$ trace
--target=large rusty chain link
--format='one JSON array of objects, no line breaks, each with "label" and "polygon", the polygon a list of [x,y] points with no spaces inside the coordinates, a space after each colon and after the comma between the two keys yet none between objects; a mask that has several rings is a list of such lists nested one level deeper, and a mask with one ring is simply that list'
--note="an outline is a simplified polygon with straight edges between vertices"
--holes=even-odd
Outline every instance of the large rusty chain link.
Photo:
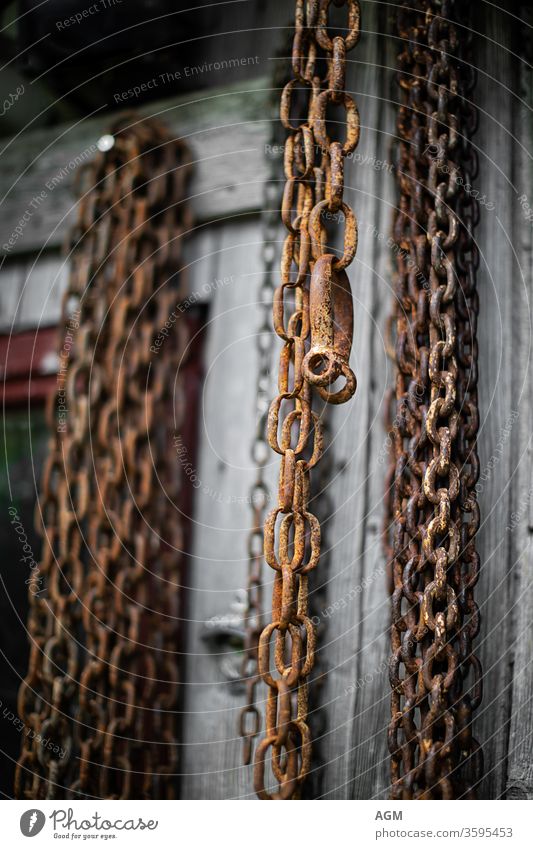
[{"label": "large rusty chain link", "polygon": [[471,644],[479,629],[479,612],[472,593],[479,577],[479,558],[474,543],[480,520],[475,488],[480,469],[475,441],[478,429],[476,332],[478,304],[475,275],[479,257],[472,233],[478,217],[478,203],[467,188],[476,172],[476,156],[469,139],[476,125],[476,113],[469,100],[473,88],[468,31],[460,19],[461,3],[453,0],[409,0],[400,4],[396,18],[400,46],[397,180],[400,198],[394,225],[394,240],[398,247],[393,320],[396,367],[395,405],[391,406],[392,466],[388,481],[391,487],[388,542],[392,563],[392,655],[390,665],[392,716],[389,731],[393,799],[471,798],[482,773],[481,749],[472,735],[472,714],[481,701],[481,668]]},{"label": "large rusty chain link", "polygon": [[[36,518],[44,539],[41,569],[45,590],[32,596],[29,623],[31,646],[29,672],[19,692],[19,714],[33,734],[26,735],[15,778],[18,798],[172,798],[176,771],[177,650],[183,541],[177,506],[182,484],[178,465],[168,461],[172,437],[183,421],[186,403],[175,374],[187,350],[186,330],[180,321],[156,355],[152,344],[180,298],[179,266],[183,237],[191,225],[184,197],[191,162],[185,145],[174,140],[158,121],[128,116],[111,129],[111,149],[98,154],[84,173],[76,226],[71,239],[71,269],[63,306],[61,346],[75,314],[79,316],[73,347],[48,411],[52,434]],[[58,426],[57,413],[60,397],[69,409],[63,424]],[[55,748],[42,744],[45,739],[55,742]]]},{"label": "large rusty chain link", "polygon": [[[359,142],[359,115],[353,98],[345,91],[346,53],[358,42],[360,17],[358,0],[297,0],[292,60],[293,79],[284,87],[281,98],[281,122],[288,132],[284,155],[285,185],[282,202],[282,221],[288,232],[282,249],[281,282],[274,293],[273,316],[275,331],[283,341],[279,367],[278,394],[269,408],[267,431],[269,446],[281,456],[278,504],[266,517],[264,528],[264,555],[275,573],[272,606],[272,620],[260,635],[258,649],[258,672],[268,688],[265,716],[265,733],[256,750],[254,778],[256,792],[262,800],[298,798],[310,767],[311,741],[308,719],[307,680],[314,666],[315,628],[308,614],[308,575],[319,563],[321,538],[319,520],[309,511],[309,474],[324,452],[321,422],[313,407],[313,396],[337,405],[351,398],[357,384],[348,363],[352,340],[353,310],[350,286],[345,269],[353,260],[357,245],[357,227],[354,213],[343,198],[345,161]],[[337,31],[333,29],[332,6],[342,7],[343,20]],[[331,246],[339,228],[344,234],[339,257]],[[343,120],[331,121],[331,108],[344,115]],[[306,106],[299,108],[303,93]]]}]

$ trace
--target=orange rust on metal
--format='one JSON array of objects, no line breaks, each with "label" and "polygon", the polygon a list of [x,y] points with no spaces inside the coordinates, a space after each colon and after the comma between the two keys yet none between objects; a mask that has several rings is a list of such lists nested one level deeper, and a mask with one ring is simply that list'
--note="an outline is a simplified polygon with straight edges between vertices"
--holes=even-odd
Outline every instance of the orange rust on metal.
[{"label": "orange rust on metal", "polygon": [[[353,151],[359,139],[359,116],[353,99],[345,92],[346,54],[358,41],[360,16],[358,0],[336,0],[335,5],[347,8],[347,27],[343,36],[330,34],[329,15],[331,0],[296,0],[295,29],[292,54],[293,79],[283,89],[280,108],[281,122],[290,135],[285,150],[285,187],[280,215],[287,232],[281,258],[281,282],[273,296],[273,319],[275,331],[284,342],[280,358],[278,394],[270,406],[266,431],[270,448],[282,456],[278,504],[266,517],[264,528],[264,552],[266,561],[275,571],[271,624],[259,636],[258,671],[268,690],[264,737],[256,750],[254,774],[255,789],[260,799],[299,799],[311,763],[311,737],[308,722],[308,677],[314,666],[316,634],[308,609],[308,574],[319,565],[321,537],[319,521],[309,510],[309,472],[323,454],[322,423],[312,408],[314,392],[330,403],[341,403],[353,395],[356,380],[348,364],[353,326],[353,310],[349,283],[344,270],[354,258],[357,245],[357,223],[351,208],[344,201],[344,159]],[[327,125],[327,107],[330,102],[345,107],[345,142],[331,142]],[[336,222],[345,221],[342,254],[339,258],[328,249],[323,215]],[[327,386],[342,374],[346,378],[344,388],[333,393]],[[328,67],[323,80],[316,73],[317,60]],[[295,119],[296,108],[303,95],[303,119]],[[317,356],[326,372],[320,372]],[[270,644],[274,634],[274,652]]]},{"label": "orange rust on metal", "polygon": [[353,326],[353,300],[348,276],[344,270],[335,271],[335,255],[326,254],[316,261],[311,277],[309,306],[310,312],[311,345],[302,365],[302,371],[305,379],[320,391],[335,381],[342,372],[346,377],[345,387],[340,392],[327,392],[322,397],[332,403],[348,400],[355,391],[356,385],[355,377],[348,363],[352,344]]},{"label": "orange rust on metal", "polygon": [[[39,567],[44,589],[30,596],[29,633],[32,643],[28,673],[19,690],[18,710],[27,730],[16,772],[15,797],[34,800],[48,798],[173,798],[177,763],[176,719],[178,684],[176,655],[182,576],[183,533],[176,504],[179,500],[184,478],[168,453],[185,420],[185,400],[178,368],[187,357],[188,334],[182,321],[176,332],[162,338],[159,333],[183,296],[180,269],[182,243],[191,226],[190,211],[184,201],[191,164],[189,150],[157,121],[128,115],[111,127],[113,145],[84,168],[77,222],[70,239],[70,275],[63,303],[60,349],[75,317],[79,322],[62,386],[61,376],[47,411],[52,435],[36,515],[44,543]],[[57,406],[68,400],[67,420],[57,419]],[[172,394],[176,376],[179,390]]]},{"label": "orange rust on metal", "polygon": [[391,325],[395,333],[394,355],[396,362],[395,405],[387,406],[392,448],[387,487],[384,539],[393,579],[391,636],[392,650],[389,672],[392,694],[388,742],[391,759],[391,794],[394,799],[472,798],[483,771],[482,749],[473,735],[472,717],[482,698],[481,666],[473,650],[473,641],[479,630],[479,611],[473,595],[480,567],[475,538],[480,522],[475,489],[479,474],[476,439],[479,422],[477,394],[477,318],[479,304],[475,279],[480,256],[473,235],[479,212],[475,195],[465,190],[475,175],[478,160],[469,139],[476,125],[467,5],[455,0],[403,0],[397,11],[397,32],[401,45],[399,64],[400,103],[397,122],[399,145],[397,174],[399,201],[394,223],[397,272],[394,279],[395,300]]}]

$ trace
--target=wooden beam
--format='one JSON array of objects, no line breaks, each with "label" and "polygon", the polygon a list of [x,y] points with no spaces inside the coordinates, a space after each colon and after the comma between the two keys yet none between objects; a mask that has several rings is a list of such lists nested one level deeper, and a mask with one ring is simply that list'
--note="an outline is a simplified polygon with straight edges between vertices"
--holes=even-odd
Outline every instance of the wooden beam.
[{"label": "wooden beam", "polygon": [[[139,109],[139,114],[155,116],[164,121],[177,138],[184,139],[191,146],[195,165],[190,188],[190,202],[197,222],[222,221],[237,214],[258,210],[261,205],[263,181],[266,175],[265,145],[268,137],[268,85],[259,79],[251,83],[201,92],[191,99],[191,95],[152,103]],[[56,247],[62,244],[73,217],[75,205],[74,180],[80,165],[94,157],[98,142],[119,112],[8,138],[0,143],[0,253],[8,256]]]}]

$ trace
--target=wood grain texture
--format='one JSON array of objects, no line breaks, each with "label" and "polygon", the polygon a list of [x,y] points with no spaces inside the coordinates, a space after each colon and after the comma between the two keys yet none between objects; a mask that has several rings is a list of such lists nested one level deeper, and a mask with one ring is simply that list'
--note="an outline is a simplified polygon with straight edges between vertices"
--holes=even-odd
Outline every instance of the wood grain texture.
[{"label": "wood grain texture", "polygon": [[353,207],[359,220],[359,242],[357,256],[349,271],[354,299],[355,323],[352,365],[358,380],[357,392],[350,402],[331,411],[332,443],[325,461],[332,467],[328,490],[332,510],[326,529],[329,545],[326,606],[322,614],[325,626],[318,657],[324,655],[325,676],[324,703],[327,713],[326,733],[320,743],[320,753],[324,762],[322,793],[326,799],[382,798],[386,791],[388,774],[386,736],[389,690],[387,671],[389,609],[380,539],[384,466],[382,415],[383,394],[390,380],[385,361],[382,332],[390,304],[390,258],[386,243],[390,233],[393,184],[390,160],[391,129],[394,125],[394,114],[388,99],[390,82],[383,47],[389,40],[376,36],[385,26],[378,4],[364,4],[364,32],[360,43],[351,54],[347,85],[361,112],[361,137],[356,156],[347,171],[346,199]]},{"label": "wood grain texture", "polygon": [[[204,383],[196,457],[189,458],[195,479],[194,532],[187,584],[187,632],[180,764],[182,797],[194,799],[252,798],[251,769],[242,767],[237,721],[244,693],[227,679],[236,667],[238,640],[212,638],[222,618],[237,612],[246,577],[246,539],[250,521],[249,489],[254,473],[250,452],[253,431],[256,358],[254,335],[260,319],[257,300],[261,274],[261,229],[258,215],[267,168],[264,154],[269,132],[266,116],[267,83],[256,81],[224,90],[211,89],[196,98],[169,100],[150,106],[191,142],[198,164],[191,192],[198,225],[185,253],[189,292],[208,304]],[[350,273],[355,305],[355,332],[352,365],[359,381],[355,398],[330,413],[331,439],[323,462],[327,478],[313,486],[326,517],[324,558],[313,578],[312,603],[321,623],[317,673],[323,683],[312,719],[316,740],[316,796],[328,799],[387,798],[388,758],[386,739],[390,693],[387,672],[389,607],[380,537],[386,437],[382,424],[384,393],[393,379],[382,341],[391,298],[392,253],[388,244],[395,189],[391,168],[395,89],[391,78],[397,44],[389,34],[392,6],[363,0],[363,39],[350,55],[347,86],[359,105],[362,127],[360,145],[346,172],[346,197],[359,219],[359,249]],[[484,5],[475,47],[479,76],[475,99],[480,111],[480,127],[475,139],[481,163],[476,185],[495,209],[483,207],[476,234],[481,252],[479,346],[481,428],[479,437],[481,526],[477,540],[483,568],[476,594],[482,613],[482,632],[475,643],[484,667],[485,697],[474,724],[485,753],[486,775],[481,791],[482,798],[533,798],[533,584],[532,580],[533,478],[531,436],[533,401],[531,367],[533,262],[532,229],[517,198],[525,192],[532,206],[532,78],[512,53],[515,35],[510,17],[492,5]],[[59,258],[38,258],[18,255],[57,246],[63,237],[72,202],[70,177],[64,178],[25,230],[0,274],[0,310],[11,317],[19,300],[18,328],[57,315]],[[76,127],[31,132],[0,156],[0,196],[8,192],[0,213],[2,244],[36,192],[76,154],[98,139],[108,121],[95,118]],[[258,50],[266,28],[274,45],[291,10],[277,0],[262,5],[256,28],[245,20],[247,52]],[[275,490],[279,458],[272,454],[267,476]],[[272,572],[265,566],[265,608],[268,614]],[[273,372],[277,370],[278,339],[272,336]],[[22,160],[27,172],[12,186]],[[239,29],[235,16],[226,27]]]},{"label": "wood grain texture", "polygon": [[517,269],[513,249],[513,167],[515,151],[515,106],[511,92],[516,91],[517,80],[510,51],[510,29],[505,27],[506,18],[492,6],[479,24],[483,28],[476,39],[475,64],[479,70],[475,96],[479,111],[479,128],[474,140],[478,149],[480,168],[476,184],[495,207],[493,211],[481,206],[481,218],[476,233],[481,255],[478,283],[480,299],[479,333],[479,390],[480,424],[478,443],[481,473],[477,489],[482,522],[477,539],[482,572],[475,592],[482,619],[482,630],[475,643],[483,668],[484,698],[475,720],[475,734],[483,745],[485,760],[485,776],[480,792],[481,798],[498,798],[504,792],[509,726],[513,653],[513,611],[515,571],[511,559],[511,536],[506,530],[511,510],[511,492],[509,486],[512,446],[517,438],[512,389],[513,349],[512,281],[516,279]]},{"label": "wood grain texture", "polygon": [[[228,663],[238,669],[238,655],[228,641],[211,639],[217,619],[231,613],[235,602],[246,586],[247,536],[251,520],[249,492],[255,472],[250,453],[254,422],[254,398],[256,371],[255,331],[258,325],[257,292],[261,281],[260,232],[255,221],[245,225],[228,225],[211,235],[210,251],[215,277],[230,280],[230,284],[216,289],[211,302],[205,358],[205,381],[199,427],[199,440],[194,515],[194,536],[188,582],[188,630],[184,693],[184,746],[181,758],[183,798],[241,798],[252,792],[250,769],[243,768],[241,742],[237,735],[238,715],[244,699],[244,692],[229,681],[225,671]],[[265,570],[266,598],[270,593],[272,577]],[[277,464],[272,456],[270,471],[271,477]]]},{"label": "wood grain texture", "polygon": [[[512,441],[509,483],[512,511],[505,530],[510,539],[510,568],[514,577],[513,658],[510,728],[507,756],[507,776],[505,796],[511,799],[533,799],[533,575],[531,567],[533,562],[533,454],[531,426],[533,420],[532,321],[533,273],[533,222],[529,221],[518,199],[525,194],[531,204],[533,170],[531,153],[533,133],[533,72],[524,55],[520,65],[520,92],[524,102],[514,109],[516,132],[513,207],[513,244],[515,248],[517,269],[512,279],[512,341],[513,377],[511,383],[514,409],[518,411],[517,438]],[[532,24],[532,8],[522,5],[520,10],[522,19]]]},{"label": "wood grain texture", "polygon": [[[194,97],[190,95],[154,103],[139,109],[139,114],[160,117],[177,137],[186,140],[191,146],[195,168],[190,187],[190,202],[197,222],[225,219],[233,214],[260,209],[262,184],[266,174],[265,151],[267,124],[264,118],[268,94],[258,81],[219,90],[211,89]],[[38,251],[61,245],[73,217],[74,201],[73,183],[78,166],[93,157],[99,139],[110,125],[110,116],[106,115],[3,140],[0,149],[0,253],[11,256],[23,252]],[[20,224],[20,234],[15,231]]]},{"label": "wood grain texture", "polygon": [[[61,300],[68,281],[69,260],[57,251],[50,251],[45,253],[15,256],[0,270],[0,333],[7,333],[57,325],[61,315]],[[215,290],[229,282],[217,276],[216,250],[213,254],[213,229],[196,224],[184,244],[182,266],[176,271],[182,276],[185,298],[189,299],[189,304],[205,304],[211,299]]]}]

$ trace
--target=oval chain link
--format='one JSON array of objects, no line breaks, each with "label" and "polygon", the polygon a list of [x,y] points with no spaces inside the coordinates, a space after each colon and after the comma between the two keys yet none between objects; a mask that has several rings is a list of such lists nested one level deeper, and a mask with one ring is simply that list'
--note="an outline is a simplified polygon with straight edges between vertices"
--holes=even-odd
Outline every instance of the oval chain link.
[{"label": "oval chain link", "polygon": [[[281,351],[277,397],[271,403],[266,431],[270,447],[281,456],[278,505],[266,517],[264,528],[264,555],[274,572],[272,620],[259,637],[258,672],[268,688],[264,734],[255,755],[254,785],[261,799],[298,799],[311,762],[311,738],[308,722],[307,680],[314,666],[315,627],[308,614],[308,575],[317,566],[320,555],[320,524],[309,508],[309,472],[323,454],[322,422],[312,408],[314,396],[336,404],[346,401],[355,392],[355,378],[348,364],[352,338],[352,303],[349,283],[344,271],[355,255],[357,243],[356,217],[343,199],[345,158],[353,152],[359,139],[359,115],[352,97],[345,90],[346,54],[358,41],[360,29],[359,3],[355,0],[336,2],[346,19],[336,35],[331,26],[331,0],[297,0],[292,58],[293,79],[284,87],[281,98],[281,122],[289,133],[285,149],[285,183],[281,215],[287,234],[282,251],[281,282],[274,293],[273,326],[284,343]],[[335,237],[331,232],[332,223],[344,232],[340,257],[330,246]],[[327,118],[329,106],[345,114],[336,123]]]},{"label": "oval chain link", "polygon": [[[180,378],[173,398],[174,378],[187,353],[187,332],[180,321],[154,354],[155,341],[182,296],[178,276],[183,238],[192,225],[184,199],[190,167],[189,151],[155,120],[142,120],[129,115],[111,129],[113,145],[87,166],[82,178],[77,224],[71,236],[69,283],[64,297],[60,349],[70,333],[74,341],[48,409],[51,437],[36,518],[43,537],[42,561],[43,592],[30,597],[29,634],[31,641],[29,671],[19,691],[19,714],[27,728],[16,772],[16,798],[173,798],[176,772],[177,650],[179,630],[183,535],[178,509],[183,480],[177,464],[169,462],[168,451],[184,420],[185,402]],[[58,404],[69,406],[64,422],[57,420]]]},{"label": "oval chain link", "polygon": [[478,302],[475,277],[478,259],[472,232],[478,217],[477,201],[464,188],[476,174],[470,136],[475,126],[475,112],[469,100],[474,83],[471,71],[469,30],[459,18],[461,4],[452,0],[408,0],[397,11],[397,32],[402,43],[398,81],[401,97],[397,125],[399,145],[396,169],[399,199],[394,225],[397,265],[394,283],[395,304],[391,325],[394,338],[396,369],[395,402],[388,409],[392,447],[387,485],[385,541],[392,572],[392,608],[390,678],[392,690],[392,716],[389,731],[393,799],[471,798],[482,773],[481,749],[472,735],[472,714],[481,699],[481,668],[471,644],[479,629],[479,612],[472,593],[479,576],[479,557],[474,546],[479,519],[475,488],[479,472],[476,438],[479,418],[477,407],[477,324]]}]

